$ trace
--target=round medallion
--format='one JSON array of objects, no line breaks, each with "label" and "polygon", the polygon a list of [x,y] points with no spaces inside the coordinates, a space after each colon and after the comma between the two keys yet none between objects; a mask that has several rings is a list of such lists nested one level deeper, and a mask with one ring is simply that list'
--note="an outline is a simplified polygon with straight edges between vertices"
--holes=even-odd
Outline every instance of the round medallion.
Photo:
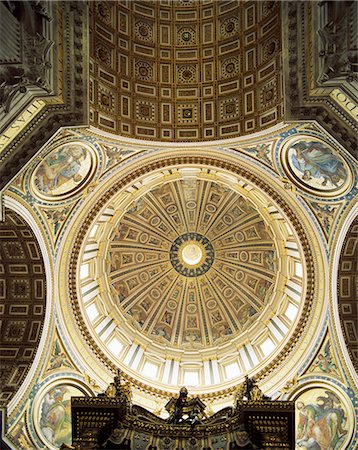
[{"label": "round medallion", "polygon": [[209,240],[203,235],[196,233],[186,233],[176,238],[171,247],[170,252],[170,260],[175,270],[182,275],[189,277],[196,277],[202,275],[208,271],[212,264],[214,259],[214,250]]},{"label": "round medallion", "polygon": [[282,157],[283,167],[289,178],[305,190],[316,195],[325,196],[336,196],[340,195],[349,189],[352,184],[352,175],[348,165],[339,152],[329,144],[318,138],[310,136],[298,135],[287,140],[283,146]]},{"label": "round medallion", "polygon": [[139,33],[143,36],[147,36],[148,34],[148,29],[144,26],[140,26],[139,29]]},{"label": "round medallion", "polygon": [[234,30],[235,26],[235,24],[231,21],[227,23],[225,27],[225,30],[229,33],[230,33]]},{"label": "round medallion", "polygon": [[58,201],[74,195],[85,187],[92,179],[97,167],[97,159],[94,151],[90,145],[84,142],[77,141],[68,142],[57,147],[52,151],[38,164],[33,173],[31,181],[31,188],[36,196],[50,201]]},{"label": "round medallion", "polygon": [[191,38],[191,34],[188,32],[186,31],[182,33],[182,39],[185,41],[189,41]]}]

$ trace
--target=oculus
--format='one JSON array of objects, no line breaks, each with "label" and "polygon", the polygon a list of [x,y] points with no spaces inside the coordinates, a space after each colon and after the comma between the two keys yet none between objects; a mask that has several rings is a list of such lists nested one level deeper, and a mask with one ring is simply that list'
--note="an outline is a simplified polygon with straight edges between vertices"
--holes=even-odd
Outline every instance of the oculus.
[{"label": "oculus", "polygon": [[185,233],[177,238],[172,245],[170,251],[170,260],[175,270],[182,275],[189,277],[194,277],[205,274],[210,268],[214,259],[214,250],[212,245],[206,237],[197,233]]}]

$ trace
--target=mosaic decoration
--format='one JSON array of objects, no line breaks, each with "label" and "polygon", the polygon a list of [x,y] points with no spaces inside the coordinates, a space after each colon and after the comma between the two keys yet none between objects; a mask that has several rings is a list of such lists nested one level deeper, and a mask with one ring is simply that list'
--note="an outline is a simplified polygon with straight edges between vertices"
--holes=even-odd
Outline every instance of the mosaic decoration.
[{"label": "mosaic decoration", "polygon": [[254,147],[245,148],[243,149],[244,151],[254,155],[257,159],[261,160],[262,162],[271,166],[272,166],[272,147],[269,142],[269,144],[265,143],[263,144],[259,144]]},{"label": "mosaic decoration", "polygon": [[177,272],[187,277],[196,277],[205,273],[210,269],[214,259],[214,250],[209,240],[205,237],[197,233],[186,233],[177,238],[172,245],[170,251],[170,261]]},{"label": "mosaic decoration", "polygon": [[335,219],[339,205],[333,205],[325,203],[311,202],[311,205],[315,214],[319,221],[327,237],[329,236],[331,229],[333,223]]},{"label": "mosaic decoration", "polygon": [[11,429],[8,434],[12,443],[16,444],[16,449],[26,450],[36,448],[33,443],[27,429],[26,422],[26,413],[22,414],[16,423]]},{"label": "mosaic decoration", "polygon": [[297,137],[285,144],[283,151],[284,165],[289,177],[302,186],[302,188],[319,195],[338,195],[347,188],[351,180],[350,172],[347,165],[342,158],[333,148],[324,142],[314,138],[313,137]]},{"label": "mosaic decoration", "polygon": [[62,227],[68,218],[68,216],[74,205],[70,205],[72,206],[61,207],[54,209],[43,209],[44,214],[50,226],[51,231],[55,239],[61,230]]},{"label": "mosaic decoration", "polygon": [[341,378],[341,376],[339,368],[339,364],[334,357],[332,350],[332,346],[330,341],[327,337],[324,342],[316,357],[310,367],[308,371],[311,372],[320,372],[320,373],[336,377]]},{"label": "mosaic decoration", "polygon": [[43,394],[40,400],[38,408],[39,418],[38,424],[40,437],[51,449],[58,449],[64,443],[70,445],[72,440],[71,431],[71,396],[84,396],[84,394],[79,388],[65,383],[49,389]]},{"label": "mosaic decoration", "polygon": [[107,159],[106,169],[109,169],[121,162],[124,159],[135,152],[135,149],[115,146],[116,145],[110,145],[103,143],[100,144],[106,155]]},{"label": "mosaic decoration", "polygon": [[308,450],[315,449],[319,450],[326,449],[342,450],[347,449],[346,444],[349,437],[348,432],[349,427],[347,410],[345,404],[337,394],[326,388],[313,388],[300,395],[296,402],[296,448],[302,450]]},{"label": "mosaic decoration", "polygon": [[96,168],[95,152],[87,145],[82,142],[73,142],[59,147],[54,150],[38,165],[33,174],[32,187],[34,192],[37,196],[51,200],[61,199],[75,194],[89,182]]},{"label": "mosaic decoration", "polygon": [[69,357],[62,344],[57,337],[53,344],[46,372],[48,372],[60,369],[68,368],[75,369]]}]

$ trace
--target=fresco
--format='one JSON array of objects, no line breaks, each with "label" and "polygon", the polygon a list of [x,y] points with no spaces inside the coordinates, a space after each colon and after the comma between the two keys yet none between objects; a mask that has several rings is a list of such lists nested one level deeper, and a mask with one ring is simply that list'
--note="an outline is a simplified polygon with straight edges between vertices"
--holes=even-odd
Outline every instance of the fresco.
[{"label": "fresco", "polygon": [[65,384],[61,384],[48,390],[41,400],[39,408],[39,426],[42,437],[45,442],[55,448],[59,448],[63,443],[67,444],[71,444],[72,437],[71,434],[71,396],[84,396],[82,391],[74,386]]},{"label": "fresco", "polygon": [[346,409],[340,398],[333,392],[325,388],[315,388],[303,393],[296,402],[296,450],[334,450],[345,449],[348,436],[348,422]]},{"label": "fresco", "polygon": [[94,159],[92,151],[87,147],[79,143],[71,143],[59,147],[48,155],[41,163],[35,171],[33,180],[34,188],[41,196],[56,197],[62,196],[68,193],[72,193],[84,184],[88,179],[94,167]]},{"label": "fresco", "polygon": [[307,138],[303,138],[288,144],[286,148],[286,162],[288,172],[305,187],[322,192],[330,192],[339,190],[346,185],[349,180],[349,174],[346,166],[342,158],[328,145],[320,141]]}]

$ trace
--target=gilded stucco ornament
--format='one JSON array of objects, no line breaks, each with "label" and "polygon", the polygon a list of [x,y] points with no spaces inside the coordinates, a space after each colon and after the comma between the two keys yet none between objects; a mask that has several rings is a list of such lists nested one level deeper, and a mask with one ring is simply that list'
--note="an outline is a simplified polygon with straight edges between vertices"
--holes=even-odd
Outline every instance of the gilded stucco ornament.
[{"label": "gilded stucco ornament", "polygon": [[[64,267],[69,267],[71,310],[65,313],[71,330],[73,312],[77,323],[74,334],[81,330],[93,353],[113,370],[120,366],[137,390],[165,397],[176,383],[183,383],[184,377],[193,376],[197,385],[195,391],[214,398],[231,395],[236,379],[246,370],[256,371],[259,384],[276,371],[281,362],[296,348],[296,357],[287,362],[287,369],[293,368],[304,351],[303,336],[307,336],[306,322],[318,323],[317,311],[322,307],[320,296],[316,297],[318,304],[313,307],[313,294],[317,287],[314,272],[320,258],[319,246],[313,260],[305,230],[309,224],[298,220],[300,213],[292,199],[294,194],[277,185],[273,190],[265,178],[247,170],[245,164],[239,167],[228,154],[217,158],[214,150],[193,156],[189,150],[181,150],[182,156],[173,157],[173,152],[164,149],[139,155],[117,170],[93,191],[90,202],[71,228],[70,239],[64,243],[63,255],[68,254]],[[213,263],[206,273],[196,277],[185,277],[176,271],[169,258],[171,246],[177,237],[193,232],[205,236],[214,247]],[[289,294],[282,299],[282,292],[291,292],[284,282],[290,277],[302,296],[296,309]],[[240,310],[246,308],[256,309],[259,320],[250,320],[250,314],[240,323]],[[279,340],[272,335],[274,321],[283,334]],[[209,374],[213,363],[218,371],[213,385]],[[287,218],[287,235],[276,219]],[[202,257],[205,252],[200,247],[192,253]],[[231,379],[229,369],[238,375]],[[247,357],[254,358],[251,366]],[[313,308],[313,316],[306,313]],[[236,208],[238,216],[233,218]]]}]

